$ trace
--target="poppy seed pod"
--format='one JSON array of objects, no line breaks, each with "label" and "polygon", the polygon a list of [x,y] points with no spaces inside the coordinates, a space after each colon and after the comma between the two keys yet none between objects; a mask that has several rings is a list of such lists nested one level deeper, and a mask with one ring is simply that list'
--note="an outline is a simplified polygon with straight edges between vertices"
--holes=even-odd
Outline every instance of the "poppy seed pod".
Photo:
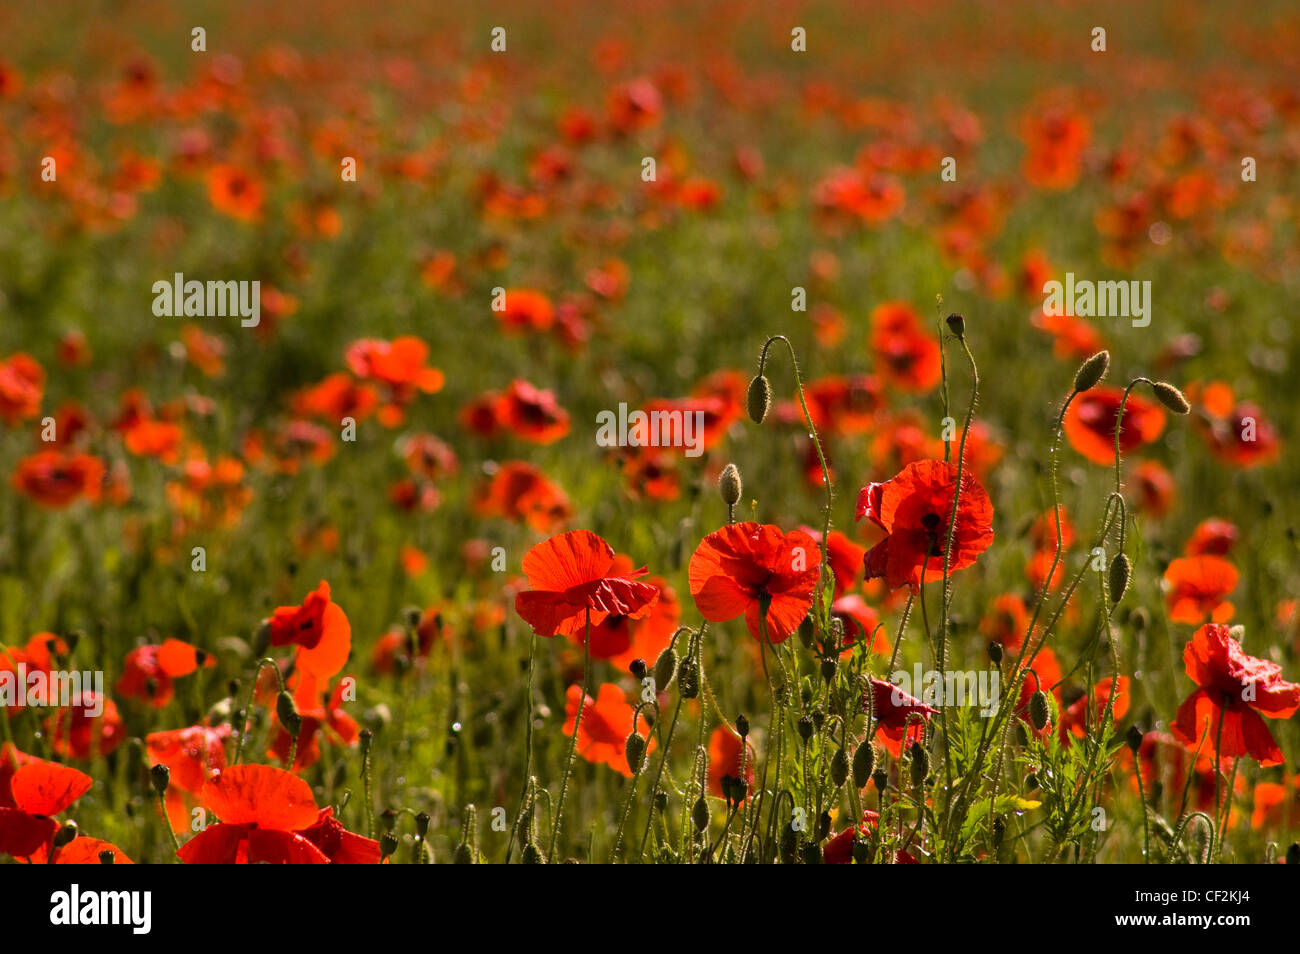
[{"label": "poppy seed pod", "polygon": [[869,738],[860,743],[854,754],[852,764],[854,784],[859,789],[864,788],[871,779],[875,763],[875,751]]},{"label": "poppy seed pod", "polygon": [[627,737],[625,744],[625,754],[629,768],[634,774],[640,771],[646,747],[645,738],[634,732]]},{"label": "poppy seed pod", "polygon": [[632,661],[629,665],[629,671],[639,682],[645,679],[648,670],[644,659],[638,658]]},{"label": "poppy seed pod", "polygon": [[921,787],[929,773],[930,762],[928,752],[925,748],[918,744],[913,744],[910,749],[911,759],[910,772],[912,784]]},{"label": "poppy seed pod", "polygon": [[1152,385],[1152,390],[1159,401],[1173,413],[1183,415],[1188,414],[1192,407],[1181,391],[1176,387],[1166,382],[1157,382]]},{"label": "poppy seed pod", "polygon": [[831,777],[834,784],[838,787],[844,785],[849,773],[849,758],[843,748],[837,750],[832,759],[831,770]]},{"label": "poppy seed pod", "polygon": [[662,651],[656,661],[653,674],[656,691],[663,691],[670,685],[677,671],[677,660],[674,650],[669,646]]},{"label": "poppy seed pod", "polygon": [[1040,689],[1031,696],[1030,703],[1030,715],[1032,724],[1036,730],[1041,731],[1046,727],[1049,719],[1049,706],[1047,693]]},{"label": "poppy seed pod", "polygon": [[1076,373],[1073,387],[1076,394],[1089,390],[1098,384],[1108,371],[1110,357],[1108,351],[1101,351],[1086,360],[1080,367]]},{"label": "poppy seed pod", "polygon": [[737,716],[735,723],[737,733],[743,739],[747,737],[750,729],[750,725],[747,718],[743,713]]},{"label": "poppy seed pod", "polygon": [[396,851],[399,843],[397,836],[391,832],[384,832],[380,838],[380,847],[382,857],[389,857]]},{"label": "poppy seed pod", "polygon": [[994,641],[988,644],[987,651],[989,657],[992,663],[996,666],[1000,666],[1003,659],[1004,652],[1001,643]]},{"label": "poppy seed pod", "polygon": [[965,321],[964,316],[954,313],[948,316],[946,320],[947,325],[950,330],[956,337],[960,339],[964,338],[965,328]]},{"label": "poppy seed pod", "polygon": [[115,859],[115,855],[113,851],[108,849],[99,852],[98,857],[101,864],[108,865],[113,864]]},{"label": "poppy seed pod", "polygon": [[1112,603],[1118,603],[1123,597],[1129,584],[1131,573],[1131,564],[1126,554],[1120,551],[1112,560],[1109,569],[1109,581],[1110,595]]},{"label": "poppy seed pod", "polygon": [[797,726],[797,730],[800,737],[803,742],[807,743],[813,734],[814,729],[814,725],[812,717],[805,714],[798,719]]},{"label": "poppy seed pod", "polygon": [[887,788],[889,776],[887,771],[882,767],[875,770],[872,774],[872,782],[876,787],[878,792],[882,792]]},{"label": "poppy seed pod", "polygon": [[741,498],[743,491],[741,476],[738,469],[734,463],[728,463],[721,472],[719,479],[719,489],[722,501],[730,507],[735,505]]},{"label": "poppy seed pod", "polygon": [[772,389],[770,383],[764,374],[758,374],[751,380],[747,394],[747,408],[750,418],[757,424],[762,424],[769,411],[772,401]]},{"label": "poppy seed pod", "polygon": [[78,835],[78,825],[73,821],[68,821],[58,829],[53,838],[53,848],[60,848],[66,845],[75,839]]},{"label": "poppy seed pod", "polygon": [[159,763],[154,765],[150,770],[150,776],[151,784],[157,794],[164,796],[169,786],[170,772],[168,765]]}]

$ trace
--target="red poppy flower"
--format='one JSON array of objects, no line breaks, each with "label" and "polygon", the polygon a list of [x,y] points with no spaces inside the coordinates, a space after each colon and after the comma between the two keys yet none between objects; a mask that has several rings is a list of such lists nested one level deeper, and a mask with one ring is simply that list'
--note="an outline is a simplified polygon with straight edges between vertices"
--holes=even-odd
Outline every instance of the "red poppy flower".
[{"label": "red poppy flower", "polygon": [[842,654],[850,653],[855,645],[863,639],[871,640],[867,652],[885,655],[890,652],[890,644],[883,628],[877,629],[880,622],[879,615],[858,594],[848,594],[837,599],[832,603],[831,612],[832,616],[841,620],[844,627],[844,641]]},{"label": "red poppy flower", "polygon": [[329,584],[322,580],[317,589],[308,595],[299,606],[277,607],[270,620],[272,646],[298,645],[297,664],[299,668],[320,678],[327,679],[341,670],[346,663],[351,647],[351,632],[349,620],[341,607],[331,601]]},{"label": "red poppy flower", "polygon": [[1233,604],[1224,598],[1237,586],[1239,575],[1235,565],[1220,557],[1204,555],[1200,556],[1176,558],[1171,562],[1163,577],[1169,589],[1166,599],[1172,621],[1200,624],[1208,620],[1218,623],[1228,622],[1236,612]]},{"label": "red poppy flower", "polygon": [[0,854],[8,854],[22,861],[49,849],[60,825],[50,817],[60,813],[93,787],[91,777],[75,769],[20,753],[9,743],[0,748]]},{"label": "red poppy flower", "polygon": [[[866,548],[857,544],[845,534],[839,531],[832,530],[827,538],[827,554],[828,562],[834,575],[834,596],[838,598],[855,586],[866,552]],[[822,535],[821,531],[802,525],[799,529],[808,535],[820,546]]]},{"label": "red poppy flower", "polygon": [[13,486],[21,493],[31,498],[41,506],[51,509],[63,509],[82,497],[93,502],[100,500],[105,470],[103,462],[96,456],[77,452],[71,453],[55,450],[45,450],[24,458],[20,461],[12,479]]},{"label": "red poppy flower", "polygon": [[780,643],[795,631],[810,610],[820,570],[821,553],[813,538],[798,530],[785,534],[779,527],[746,521],[721,528],[703,539],[691,559],[688,572],[690,589],[700,613],[711,622],[729,621],[743,614],[752,637],[761,640],[759,609],[766,603],[766,639],[773,644]]},{"label": "red poppy flower", "polygon": [[987,613],[980,619],[979,630],[986,640],[999,643],[1007,652],[1014,653],[1018,652],[1028,628],[1029,616],[1027,607],[1023,598],[1013,593],[1001,594],[994,599]]},{"label": "red poppy flower", "polygon": [[[864,810],[862,819],[858,826],[846,829],[830,839],[823,849],[823,864],[852,864],[852,851],[855,841],[859,839],[867,839],[878,824],[879,816],[876,811]],[[916,859],[900,847],[895,853],[894,864],[916,864]]]},{"label": "red poppy flower", "polygon": [[[1111,677],[1106,677],[1098,682],[1094,688],[1077,699],[1060,714],[1059,730],[1062,741],[1067,743],[1071,737],[1082,738],[1087,734],[1089,722],[1094,726],[1100,725],[1110,698],[1113,681]],[[1116,724],[1125,716],[1129,708],[1128,677],[1119,676],[1111,717]]]},{"label": "red poppy flower", "polygon": [[[871,683],[871,702],[873,717],[878,723],[877,738],[892,755],[900,758],[903,742],[912,743],[922,740],[924,735],[924,724],[937,710],[901,690],[897,684],[883,680],[872,678]],[[865,710],[868,700],[864,694],[863,703]],[[912,715],[918,716],[921,720],[909,719]]]},{"label": "red poppy flower", "polygon": [[311,842],[334,864],[379,864],[382,860],[381,848],[377,841],[348,831],[334,816],[332,806],[321,810],[316,822],[296,833]]},{"label": "red poppy flower", "polygon": [[523,288],[506,289],[503,296],[503,309],[496,314],[503,330],[509,335],[518,334],[527,331],[545,331],[552,327],[555,317],[555,309],[550,299],[543,293],[535,290]]},{"label": "red poppy flower", "polygon": [[141,700],[156,708],[165,707],[174,696],[173,679],[194,673],[200,665],[207,667],[215,666],[216,660],[182,640],[170,639],[159,645],[148,645],[135,648],[126,655],[124,670],[116,685],[116,691],[122,696]]},{"label": "red poppy flower", "polygon": [[820,432],[847,435],[868,433],[875,425],[877,413],[885,406],[885,395],[880,381],[872,375],[855,375],[851,377],[833,376],[813,380],[805,388],[805,395],[813,422]]},{"label": "red poppy flower", "polygon": [[[653,662],[668,644],[680,621],[680,607],[675,593],[663,578],[647,577],[643,582],[658,589],[659,596],[649,614],[636,619],[623,615],[611,615],[598,624],[592,623],[590,639],[590,650],[593,658],[607,660],[617,668],[626,669],[635,658]],[[618,554],[611,568],[612,575],[631,576],[634,572],[632,559]],[[585,633],[585,625],[581,631],[569,637],[575,643],[581,647]]]},{"label": "red poppy flower", "polygon": [[[725,774],[736,779],[742,778],[741,758],[742,754],[742,739],[730,726],[720,725],[710,735],[708,754],[708,780],[711,793],[723,798],[722,779]],[[747,739],[744,744],[744,761],[743,778],[748,787],[746,793],[753,790],[755,776],[756,752]]]},{"label": "red poppy flower", "polygon": [[185,864],[328,864],[330,859],[314,843],[299,832],[317,824],[320,814],[309,785],[288,771],[264,765],[242,764],[225,768],[204,786],[199,798],[203,807],[221,820],[210,825],[179,848],[178,856]]},{"label": "red poppy flower", "polygon": [[1208,555],[1217,556],[1226,556],[1238,539],[1238,528],[1231,522],[1217,518],[1209,518],[1199,523],[1184,549],[1184,553],[1188,556]]},{"label": "red poppy flower", "polygon": [[25,353],[19,351],[0,363],[0,416],[10,428],[23,420],[39,415],[46,373],[41,365]]},{"label": "red poppy flower", "polygon": [[[888,535],[865,555],[864,565],[867,580],[882,576],[891,589],[907,584],[918,587],[923,575],[930,580],[941,578],[956,484],[957,464],[937,460],[925,460],[908,464],[897,476],[883,483],[872,483],[863,488],[858,497],[856,520],[866,515]],[[964,474],[949,565],[950,573],[971,566],[993,540],[992,505],[983,487],[968,472]]]},{"label": "red poppy flower", "polygon": [[[297,738],[297,748],[291,770],[298,772],[316,763],[320,757],[320,736],[323,730],[332,743],[345,747],[355,745],[360,737],[360,725],[343,709],[346,679],[340,679],[333,691],[329,692],[328,683],[305,672],[294,673],[290,687],[302,721]],[[273,722],[272,737],[267,755],[287,764],[294,740],[290,732],[281,725],[277,717]]]},{"label": "red poppy flower", "polygon": [[645,567],[624,575],[609,575],[615,561],[615,553],[607,542],[591,531],[576,530],[553,537],[535,546],[525,555],[521,565],[531,588],[516,595],[515,611],[541,636],[576,635],[585,632],[587,620],[595,627],[613,615],[639,619],[649,614],[658,599],[658,587],[633,579],[646,573]]},{"label": "red poppy flower", "polygon": [[[629,779],[634,774],[626,758],[626,740],[634,730],[634,707],[627,703],[623,690],[616,685],[607,683],[600,686],[596,700],[588,696],[584,697],[581,725],[578,730],[577,753],[586,760],[595,764],[605,764]],[[565,735],[572,737],[582,690],[579,685],[570,685],[566,695],[566,721],[563,728]],[[645,737],[649,732],[649,724],[643,715],[636,718],[635,730]],[[647,754],[655,749],[655,740],[651,738],[646,750]]]},{"label": "red poppy flower", "polygon": [[226,766],[224,743],[232,731],[229,723],[214,727],[200,725],[148,734],[145,741],[150,764],[164,764],[169,770],[169,785],[165,798],[166,813],[173,830],[177,832],[189,832],[191,824],[191,812],[197,804],[196,797],[211,778]]},{"label": "red poppy flower", "polygon": [[1210,623],[1199,628],[1184,650],[1185,670],[1198,688],[1179,708],[1170,730],[1191,750],[1200,745],[1204,733],[1206,748],[1213,746],[1220,758],[1248,756],[1265,766],[1281,764],[1284,756],[1260,715],[1282,719],[1293,716],[1300,707],[1300,685],[1282,680],[1280,665],[1247,655],[1224,624]]},{"label": "red poppy flower", "polygon": [[573,517],[573,509],[566,495],[535,466],[521,461],[511,461],[500,465],[488,483],[475,489],[473,508],[479,516],[497,516],[525,523],[539,532],[551,532]]},{"label": "red poppy flower", "polygon": [[871,347],[876,358],[881,375],[890,384],[907,392],[926,392],[935,387],[942,378],[941,356],[938,342],[923,330],[920,317],[907,302],[887,302],[874,309],[870,318],[872,326]]},{"label": "red poppy flower", "polygon": [[[1124,391],[1120,388],[1098,386],[1080,395],[1071,403],[1064,420],[1064,431],[1071,445],[1089,460],[1099,464],[1113,464],[1115,456],[1115,428]],[[1163,431],[1166,413],[1157,405],[1131,392],[1124,406],[1123,422],[1120,429],[1119,444],[1121,453],[1126,454],[1157,439]]]},{"label": "red poppy flower", "polygon": [[515,379],[497,401],[497,413],[502,425],[516,436],[538,444],[550,444],[568,434],[570,429],[569,415],[557,402],[552,391],[539,389],[525,380]]},{"label": "red poppy flower", "polygon": [[211,203],[219,211],[241,221],[253,222],[258,220],[264,198],[264,189],[258,180],[241,168],[227,164],[213,166],[208,176],[208,192]]},{"label": "red poppy flower", "polygon": [[126,740],[125,726],[113,700],[85,689],[80,695],[73,698],[70,705],[59,708],[46,722],[51,748],[55,753],[65,758],[88,759],[96,755],[108,755]]},{"label": "red poppy flower", "polygon": [[1137,505],[1140,512],[1156,518],[1164,517],[1173,508],[1176,498],[1176,487],[1172,475],[1158,461],[1148,460],[1140,463],[1132,472],[1132,482],[1137,500]]}]

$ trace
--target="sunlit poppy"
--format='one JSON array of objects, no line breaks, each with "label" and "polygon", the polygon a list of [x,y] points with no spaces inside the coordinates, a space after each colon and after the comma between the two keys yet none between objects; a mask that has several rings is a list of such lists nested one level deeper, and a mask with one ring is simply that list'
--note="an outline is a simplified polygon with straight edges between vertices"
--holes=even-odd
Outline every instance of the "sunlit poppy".
[{"label": "sunlit poppy", "polygon": [[[596,699],[586,696],[582,706],[582,719],[577,738],[577,754],[589,762],[606,765],[628,778],[634,774],[628,763],[625,750],[627,737],[635,730],[645,737],[649,732],[649,725],[644,716],[635,715],[636,709],[626,701],[624,692],[617,685],[607,683],[600,686]],[[566,721],[563,727],[564,734],[572,737],[582,691],[581,687],[571,684],[566,695]],[[646,748],[647,754],[655,748],[655,740],[651,738]]]},{"label": "sunlit poppy", "polygon": [[1208,620],[1218,623],[1228,622],[1233,616],[1236,608],[1225,599],[1236,587],[1239,575],[1235,566],[1223,558],[1209,555],[1173,559],[1165,572],[1164,579],[1168,588],[1166,599],[1172,621],[1199,624]]},{"label": "sunlit poppy", "polygon": [[615,572],[615,553],[606,541],[588,530],[576,530],[551,538],[535,546],[525,554],[522,564],[530,589],[516,595],[515,610],[541,636],[584,634],[588,624],[597,625],[612,616],[640,619],[648,615],[659,598],[659,588],[634,578],[644,575],[645,567],[625,573]]},{"label": "sunlit poppy", "polygon": [[322,580],[317,589],[306,596],[300,605],[278,607],[270,619],[271,642],[273,646],[297,645],[298,649],[296,659],[299,668],[321,679],[327,679],[343,669],[351,649],[351,628],[345,612],[331,600],[329,583]]}]

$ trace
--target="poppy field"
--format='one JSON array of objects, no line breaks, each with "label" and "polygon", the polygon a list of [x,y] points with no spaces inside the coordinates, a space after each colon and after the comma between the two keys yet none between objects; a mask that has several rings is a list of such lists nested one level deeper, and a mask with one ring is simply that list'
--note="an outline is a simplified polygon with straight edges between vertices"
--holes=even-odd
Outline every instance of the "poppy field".
[{"label": "poppy field", "polygon": [[1288,4],[890,2],[554,4],[241,4],[133,0],[72,18],[59,2],[0,11],[0,864],[1300,864],[1300,468],[1295,459],[1300,251],[1300,11]]}]

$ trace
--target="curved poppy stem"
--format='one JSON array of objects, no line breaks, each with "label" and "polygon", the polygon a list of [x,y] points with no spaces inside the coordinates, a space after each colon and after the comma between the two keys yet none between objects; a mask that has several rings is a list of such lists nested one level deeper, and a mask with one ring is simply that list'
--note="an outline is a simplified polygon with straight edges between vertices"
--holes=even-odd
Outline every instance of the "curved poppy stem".
[{"label": "curved poppy stem", "polygon": [[175,832],[172,827],[167,813],[165,801],[165,796],[163,791],[156,791],[156,795],[160,818],[170,837],[173,847],[175,853],[178,854],[181,847]]},{"label": "curved poppy stem", "polygon": [[529,655],[526,700],[525,749],[524,781],[520,797],[520,808],[510,836],[504,863],[509,864],[518,830],[519,822],[523,815],[531,774],[533,719],[533,692],[537,637],[535,631],[529,630]]},{"label": "curved poppy stem", "polygon": [[264,667],[269,666],[275,671],[281,692],[286,691],[283,676],[275,662],[271,657],[263,657],[257,664],[246,696],[244,705],[241,709],[240,728],[233,764],[238,764],[241,759],[245,741],[247,737],[252,703],[260,673]]},{"label": "curved poppy stem", "polygon": [[590,607],[586,611],[586,618],[584,644],[584,667],[581,691],[575,719],[573,733],[554,816],[552,831],[547,857],[548,863],[553,859],[562,820],[568,782],[572,769],[583,711],[587,694],[590,674],[590,634],[591,630]]}]

